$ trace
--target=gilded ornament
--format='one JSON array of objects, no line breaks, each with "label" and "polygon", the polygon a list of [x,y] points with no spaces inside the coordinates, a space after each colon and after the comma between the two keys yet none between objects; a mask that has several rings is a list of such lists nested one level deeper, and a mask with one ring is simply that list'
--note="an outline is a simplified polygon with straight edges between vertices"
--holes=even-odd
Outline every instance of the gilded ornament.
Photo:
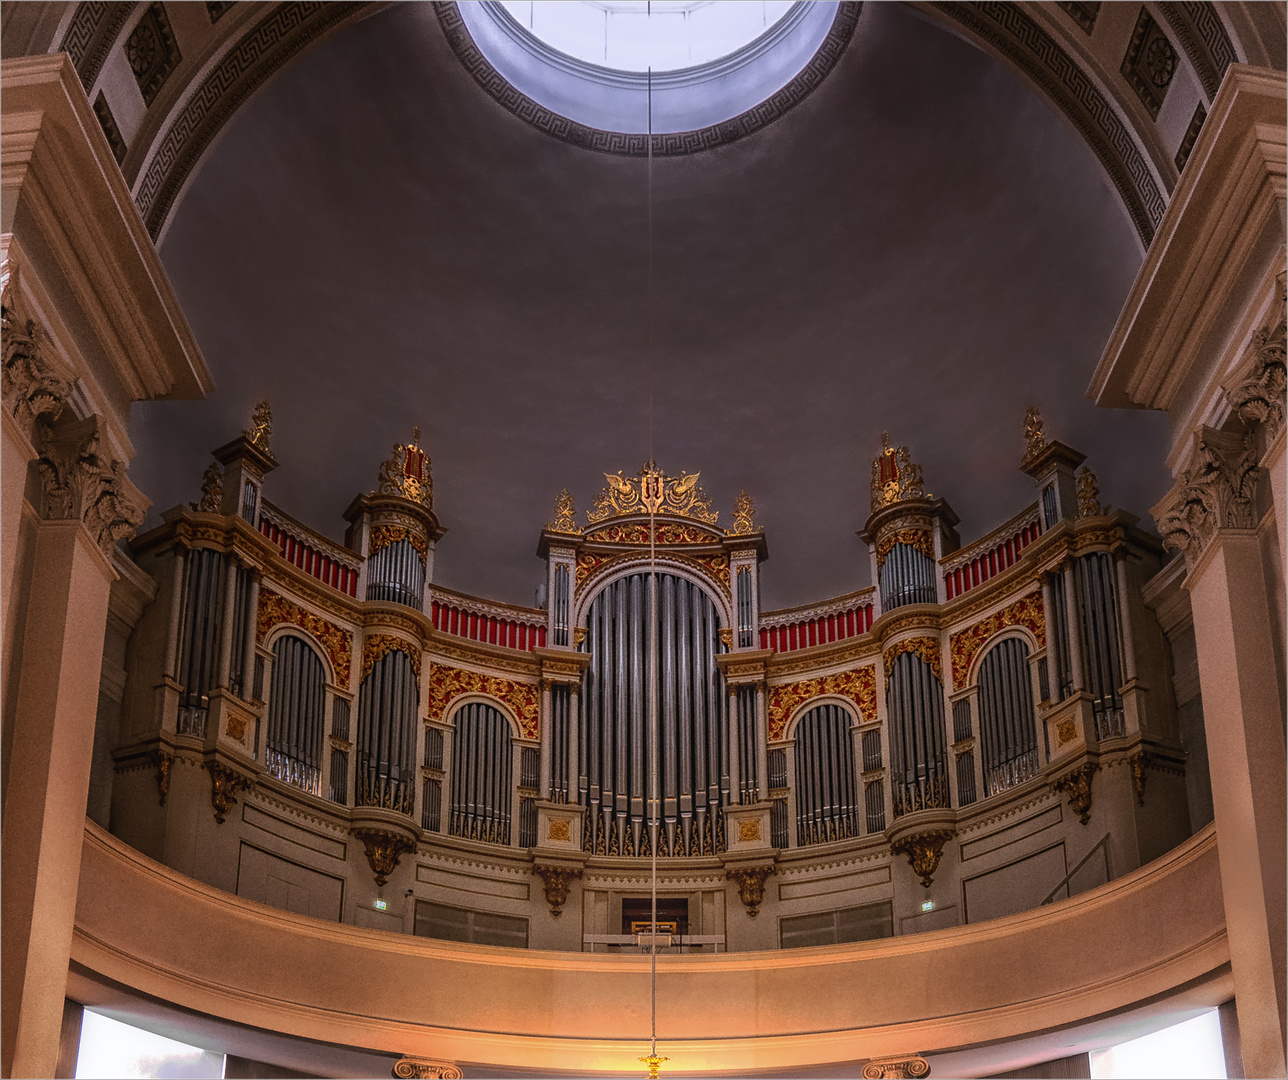
[{"label": "gilded ornament", "polygon": [[876,552],[879,573],[890,552],[896,544],[905,544],[920,552],[933,561],[935,557],[934,550],[933,536],[930,531],[921,529],[901,529],[880,538]]},{"label": "gilded ornament", "polygon": [[733,650],[733,632],[732,628],[720,628],[718,631],[719,639],[727,651]]},{"label": "gilded ornament", "polygon": [[1078,512],[1080,517],[1098,517],[1104,513],[1100,501],[1100,494],[1096,476],[1089,467],[1084,465],[1079,471],[1076,478],[1077,484]]},{"label": "gilded ornament", "polygon": [[920,636],[901,640],[888,647],[883,654],[883,662],[886,678],[887,690],[894,661],[903,653],[913,653],[929,666],[936,679],[942,682],[942,668],[940,642],[936,637]]},{"label": "gilded ornament", "polygon": [[861,1074],[864,1080],[920,1080],[931,1075],[930,1065],[927,1060],[918,1054],[897,1057],[873,1058],[866,1063]]},{"label": "gilded ornament", "polygon": [[151,755],[151,759],[155,767],[155,776],[158,792],[159,805],[165,806],[168,796],[170,785],[170,776],[174,758],[172,754],[162,750],[158,750]]},{"label": "gilded ornament", "polygon": [[1093,763],[1087,763],[1051,783],[1051,787],[1054,792],[1067,794],[1070,807],[1079,817],[1080,822],[1085,825],[1089,820],[1092,803],[1092,780],[1100,765]]},{"label": "gilded ornament", "polygon": [[418,682],[420,678],[421,662],[421,651],[419,647],[401,638],[385,634],[373,634],[364,639],[360,680],[365,680],[376,664],[388,653],[392,651],[401,652],[409,658]]},{"label": "gilded ornament", "polygon": [[1044,648],[1046,643],[1041,591],[1037,589],[965,629],[950,635],[950,652],[954,690],[960,690],[966,686],[969,671],[974,659],[984,644],[1001,630],[1014,626],[1022,626],[1034,633],[1038,648]]},{"label": "gilded ornament", "polygon": [[1077,732],[1076,722],[1070,718],[1066,718],[1057,722],[1056,727],[1058,746],[1062,746],[1067,743],[1072,741],[1076,738]]},{"label": "gilded ornament", "polygon": [[271,403],[267,398],[258,402],[254,407],[251,417],[251,428],[243,430],[243,435],[248,438],[251,443],[266,454],[271,455],[272,417]]},{"label": "gilded ornament", "polygon": [[548,819],[547,839],[557,841],[569,841],[571,837],[571,819],[562,817]]},{"label": "gilded ornament", "polygon": [[546,529],[551,532],[574,535],[580,534],[582,530],[577,526],[575,505],[573,497],[568,489],[564,488],[559,492],[554,505],[554,520],[546,524]]},{"label": "gilded ornament", "polygon": [[491,696],[508,706],[518,719],[523,738],[532,739],[539,738],[539,691],[536,685],[432,663],[428,679],[429,719],[443,721],[451,701],[462,694],[475,693]]},{"label": "gilded ornament", "polygon": [[728,532],[732,535],[745,535],[763,531],[763,526],[756,526],[754,522],[755,507],[752,497],[743,489],[735,498],[732,527]]},{"label": "gilded ornament", "polygon": [[376,494],[400,497],[419,504],[427,510],[432,510],[432,483],[430,458],[419,444],[421,436],[419,427],[414,427],[411,441],[406,444],[395,444],[390,457],[380,467]]},{"label": "gilded ornament", "polygon": [[893,817],[898,818],[908,814],[926,810],[949,808],[951,804],[949,784],[946,777],[942,772],[938,772],[913,785],[895,784],[892,793]]},{"label": "gilded ornament", "polygon": [[1156,756],[1151,752],[1146,750],[1140,750],[1128,759],[1128,763],[1131,769],[1133,783],[1137,796],[1139,805],[1144,806],[1145,802],[1144,796],[1146,779],[1146,772]]},{"label": "gilded ornament", "polygon": [[369,545],[369,555],[373,556],[391,544],[406,540],[417,552],[422,564],[426,562],[428,546],[425,537],[415,530],[399,525],[376,525],[372,530]]},{"label": "gilded ornament", "polygon": [[585,627],[574,627],[572,633],[572,643],[575,648],[579,648],[587,639],[589,630]]},{"label": "gilded ornament", "polygon": [[655,1053],[637,1059],[646,1065],[648,1072],[648,1080],[659,1080],[661,1064],[671,1059],[665,1056],[660,1056]]},{"label": "gilded ornament", "polygon": [[207,469],[203,476],[200,501],[189,504],[194,511],[209,513],[218,513],[222,506],[223,485],[222,480],[222,472],[218,463],[212,463]]},{"label": "gilded ornament", "polygon": [[578,555],[575,574],[575,587],[579,589],[602,565],[610,560],[611,556],[588,553],[582,553]]},{"label": "gilded ornament", "polygon": [[[655,543],[661,545],[690,544],[711,544],[719,541],[720,537],[710,531],[690,525],[671,522],[662,522],[657,524],[651,535]],[[650,531],[647,523],[641,522],[604,525],[586,534],[586,539],[604,543],[644,545],[650,543]]]},{"label": "gilded ornament", "polygon": [[403,835],[378,829],[364,829],[354,829],[352,835],[364,844],[365,852],[370,867],[374,875],[377,886],[383,886],[396,869],[403,854],[409,854],[416,849],[414,843]]},{"label": "gilded ornament", "polygon": [[256,642],[262,644],[270,630],[275,626],[284,623],[296,626],[306,631],[318,640],[326,651],[338,686],[347,689],[349,684],[353,646],[352,634],[284,597],[267,586],[260,586],[256,626]]},{"label": "gilded ornament", "polygon": [[1047,442],[1044,431],[1044,422],[1037,407],[1030,405],[1026,411],[1024,427],[1024,434],[1026,442],[1026,449],[1023,461],[1027,462],[1033,459],[1046,448]]},{"label": "gilded ornament", "polygon": [[759,907],[764,901],[764,888],[767,877],[775,873],[775,866],[769,865],[731,869],[726,870],[726,877],[737,882],[739,889],[739,898],[746,908],[749,916],[754,918],[758,913]]},{"label": "gilded ornament", "polygon": [[234,713],[229,713],[225,727],[226,734],[235,741],[240,742],[244,740],[247,728],[247,719],[244,714]]},{"label": "gilded ornament", "polygon": [[250,779],[215,761],[208,761],[205,766],[211,776],[211,798],[215,819],[218,824],[224,823],[227,814],[237,802],[236,796],[239,792],[250,789],[254,784]]},{"label": "gilded ornament", "polygon": [[391,1075],[399,1080],[461,1080],[463,1073],[461,1069],[453,1063],[445,1061],[413,1058],[402,1058],[394,1066]]},{"label": "gilded ornament", "polygon": [[885,507],[899,502],[926,498],[921,467],[911,461],[907,446],[890,447],[888,432],[882,431],[882,449],[873,462],[871,488],[871,509],[873,513]]},{"label": "gilded ornament", "polygon": [[825,695],[834,695],[847,698],[854,702],[863,723],[877,720],[876,670],[873,665],[868,666],[770,688],[768,698],[768,739],[772,742],[784,738],[789,717],[795,713],[800,705],[814,698]]},{"label": "gilded ornament", "polygon": [[910,866],[915,874],[919,877],[924,887],[929,888],[940,861],[945,843],[954,835],[951,831],[941,830],[933,830],[902,838],[891,844],[891,853],[906,855]]},{"label": "gilded ornament", "polygon": [[761,823],[759,819],[739,821],[739,831],[738,838],[739,842],[752,842],[761,840]]},{"label": "gilded ornament", "polygon": [[582,869],[578,867],[557,866],[541,864],[536,864],[533,871],[541,877],[543,882],[545,897],[551,909],[552,916],[557,917],[561,914],[563,906],[567,901],[572,880],[582,877]]},{"label": "gilded ornament", "polygon": [[717,524],[718,513],[710,510],[710,500],[698,485],[699,473],[689,474],[682,472],[679,477],[668,477],[652,460],[644,463],[637,477],[625,477],[622,473],[604,474],[607,484],[587,514],[588,524],[595,524],[611,517],[631,514],[660,513],[692,518],[710,525]]}]

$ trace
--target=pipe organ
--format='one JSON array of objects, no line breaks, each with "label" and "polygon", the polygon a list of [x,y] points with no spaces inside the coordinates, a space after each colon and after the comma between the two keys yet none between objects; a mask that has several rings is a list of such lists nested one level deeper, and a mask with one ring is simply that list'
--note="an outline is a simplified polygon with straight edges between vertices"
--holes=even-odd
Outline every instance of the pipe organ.
[{"label": "pipe organ", "polygon": [[[1022,465],[1038,485],[1032,505],[966,548],[949,505],[924,493],[920,467],[886,438],[873,464],[871,510],[861,532],[874,587],[785,612],[762,611],[758,583],[768,547],[748,495],[739,495],[731,527],[722,527],[695,474],[668,475],[650,461],[636,475],[606,474],[606,487],[580,521],[566,490],[537,546],[545,565],[544,609],[524,608],[435,589],[432,553],[446,532],[434,514],[429,460],[416,433],[382,465],[376,489],[350,503],[343,545],[288,517],[261,489],[276,460],[248,433],[216,454],[236,494],[211,490],[133,544],[140,565],[161,583],[132,646],[113,800],[122,829],[145,848],[181,813],[199,813],[190,797],[146,798],[146,777],[172,774],[171,761],[193,760],[211,775],[211,800],[308,799],[325,807],[379,877],[440,850],[481,866],[518,858],[594,892],[597,867],[650,858],[650,794],[656,779],[661,864],[674,874],[782,865],[796,876],[841,850],[916,864],[913,887],[929,888],[947,837],[1018,800],[1058,800],[1075,773],[1091,798],[1121,799],[1107,776],[1149,777],[1155,793],[1186,774],[1167,699],[1143,706],[1146,685],[1166,686],[1156,627],[1124,583],[1158,564],[1158,548],[1127,516],[1076,505],[1073,471],[1082,457],[1059,443],[1031,447]],[[773,900],[766,884],[764,901],[791,917],[822,907],[810,888]],[[654,778],[648,719],[656,711],[658,773]]]}]

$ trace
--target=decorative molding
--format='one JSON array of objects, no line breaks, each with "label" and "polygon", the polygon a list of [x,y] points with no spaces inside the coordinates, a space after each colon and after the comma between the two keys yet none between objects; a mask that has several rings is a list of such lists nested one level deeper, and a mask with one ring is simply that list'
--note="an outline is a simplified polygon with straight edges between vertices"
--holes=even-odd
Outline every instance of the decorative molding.
[{"label": "decorative molding", "polygon": [[131,538],[144,517],[148,502],[126,476],[124,463],[103,453],[97,415],[85,419],[60,425],[41,440],[39,467],[43,491],[42,516],[50,520],[79,520],[83,522],[109,562],[117,542]]},{"label": "decorative molding", "polygon": [[227,814],[237,803],[237,793],[251,789],[254,785],[253,781],[216,761],[206,761],[205,766],[211,777],[211,800],[216,822],[223,825]]},{"label": "decorative molding", "polygon": [[0,349],[3,366],[0,372],[0,393],[5,407],[29,441],[33,441],[36,422],[42,418],[55,419],[71,395],[76,381],[72,373],[51,357],[52,345],[44,328],[19,310],[19,268],[11,255],[0,268],[0,329],[3,339]]},{"label": "decorative molding", "polygon": [[1165,547],[1182,550],[1191,568],[1220,528],[1250,529],[1256,526],[1255,493],[1259,473],[1257,452],[1252,437],[1223,432],[1204,426],[1194,435],[1193,466],[1184,470],[1176,486],[1152,511]]},{"label": "decorative molding", "polygon": [[[543,107],[519,91],[492,66],[472,40],[455,3],[437,3],[434,7],[446,40],[476,83],[505,109],[546,134],[591,151],[638,157],[646,156],[650,152],[649,135],[603,131],[573,121]],[[793,109],[819,86],[837,63],[853,35],[863,5],[859,2],[841,2],[829,32],[806,66],[785,86],[759,104],[740,115],[716,125],[692,131],[652,135],[651,154],[656,157],[693,153],[723,145],[754,133]]]},{"label": "decorative molding", "polygon": [[1077,25],[1088,35],[1092,34],[1102,4],[1097,0],[1056,0],[1056,6],[1064,10]]},{"label": "decorative molding", "polygon": [[428,681],[429,719],[445,721],[447,709],[454,698],[466,693],[477,693],[495,697],[510,708],[518,720],[522,738],[537,739],[539,735],[539,717],[540,695],[536,685],[433,663],[430,667]]},{"label": "decorative molding", "polygon": [[764,886],[768,877],[776,872],[773,864],[759,866],[732,868],[726,870],[726,877],[737,882],[739,889],[739,898],[746,908],[748,916],[754,918],[758,913],[759,907],[764,901]]},{"label": "decorative molding", "polygon": [[125,54],[146,106],[151,106],[170,75],[180,63],[181,56],[163,4],[157,0],[147,7],[125,43]]},{"label": "decorative molding", "polygon": [[905,1056],[878,1058],[871,1059],[865,1064],[861,1075],[866,1080],[917,1080],[930,1076],[930,1065],[924,1057],[915,1054]]},{"label": "decorative molding", "polygon": [[1168,202],[1133,134],[1084,69],[1020,5],[996,1],[990,3],[936,2],[930,6],[965,28],[1018,67],[1064,112],[1098,157],[1120,195],[1144,245],[1148,247]]},{"label": "decorative molding", "polygon": [[925,888],[929,888],[940,861],[945,843],[955,834],[947,830],[931,830],[900,838],[891,844],[891,852],[896,855],[906,855],[910,866]]},{"label": "decorative molding", "polygon": [[360,681],[365,680],[376,664],[388,653],[392,651],[402,652],[411,662],[418,683],[421,671],[421,649],[416,645],[401,638],[386,634],[372,634],[364,638]]},{"label": "decorative molding", "polygon": [[256,624],[256,642],[262,645],[271,629],[283,623],[299,627],[314,636],[327,651],[337,685],[347,690],[350,682],[353,641],[352,633],[293,602],[266,585],[260,585]]},{"label": "decorative molding", "polygon": [[392,1076],[401,1080],[461,1080],[464,1074],[458,1066],[450,1062],[430,1059],[402,1058],[393,1067]]},{"label": "decorative molding", "polygon": [[1089,822],[1093,798],[1092,781],[1099,768],[1099,763],[1087,762],[1051,783],[1051,789],[1055,792],[1067,795],[1070,808],[1079,815],[1080,822],[1085,825]]},{"label": "decorative molding", "polygon": [[550,906],[552,916],[557,917],[562,913],[562,907],[567,901],[572,880],[582,877],[583,871],[581,867],[551,865],[537,863],[532,870],[542,878],[546,901]]},{"label": "decorative molding", "polygon": [[918,636],[901,640],[887,647],[883,654],[883,664],[887,689],[893,663],[903,653],[913,653],[930,667],[935,677],[942,683],[943,679],[940,639],[936,637]]},{"label": "decorative molding", "polygon": [[69,54],[87,96],[95,82],[122,29],[128,21],[137,6],[131,2],[106,2],[99,0],[79,3],[58,50]]},{"label": "decorative molding", "polygon": [[1037,640],[1038,648],[1044,648],[1046,643],[1042,593],[1035,590],[963,630],[953,633],[950,637],[950,651],[953,691],[966,688],[970,668],[980,649],[998,632],[1012,626],[1023,626],[1032,632]]},{"label": "decorative molding", "polygon": [[114,157],[119,167],[127,152],[126,144],[105,97],[104,93],[100,90],[92,105],[93,111],[108,142]]},{"label": "decorative molding", "polygon": [[768,739],[772,742],[784,739],[788,721],[801,704],[819,696],[832,695],[844,697],[854,702],[862,723],[877,719],[876,670],[874,665],[867,665],[856,669],[772,687],[768,695]]},{"label": "decorative molding", "polygon": [[399,864],[402,855],[414,852],[415,844],[407,837],[401,834],[373,828],[359,828],[352,831],[353,837],[363,843],[367,860],[378,887],[384,886]]},{"label": "decorative molding", "polygon": [[1121,72],[1144,106],[1152,119],[1157,120],[1161,106],[1176,69],[1178,57],[1175,48],[1143,5],[1121,66]]},{"label": "decorative molding", "polygon": [[1215,97],[1226,68],[1239,60],[1214,4],[1205,2],[1158,2],[1155,6],[1175,35],[1190,62],[1209,102]]},{"label": "decorative molding", "polygon": [[1198,135],[1207,116],[1207,110],[1203,103],[1199,102],[1183,137],[1174,159],[1178,173],[1182,171],[1188,159],[1197,140]]},{"label": "decorative molding", "polygon": [[[686,544],[710,544],[720,542],[720,536],[708,530],[685,524],[664,522],[658,524],[652,534],[655,543],[663,545]],[[650,532],[646,522],[634,522],[623,524],[612,524],[601,526],[586,534],[585,540],[607,543],[647,545],[650,541]]]}]

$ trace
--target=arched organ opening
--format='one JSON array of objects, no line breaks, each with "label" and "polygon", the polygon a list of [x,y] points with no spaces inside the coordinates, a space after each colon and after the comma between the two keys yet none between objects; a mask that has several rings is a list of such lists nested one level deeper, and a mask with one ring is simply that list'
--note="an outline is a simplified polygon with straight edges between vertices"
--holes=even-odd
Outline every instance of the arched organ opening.
[{"label": "arched organ opening", "polygon": [[[614,935],[638,906],[650,850],[651,714],[657,712],[660,888],[691,934],[732,949],[779,947],[777,921],[817,915],[903,933],[1008,913],[1035,902],[1022,883],[1042,874],[1045,888],[1087,888],[1155,857],[1199,827],[1187,808],[1204,804],[1170,690],[1173,662],[1141,587],[1161,580],[1162,549],[1126,512],[1104,512],[1078,452],[1033,432],[1021,466],[1035,481],[1034,503],[964,548],[952,508],[929,494],[908,449],[884,442],[872,466],[871,509],[860,532],[874,586],[800,609],[762,611],[759,583],[768,543],[744,492],[726,528],[693,474],[668,475],[650,461],[634,476],[616,472],[582,518],[565,490],[539,540],[545,606],[529,609],[454,593],[433,582],[433,551],[446,532],[435,515],[430,461],[418,434],[395,446],[373,490],[350,503],[342,545],[295,521],[269,499],[271,413],[263,402],[246,434],[219,449],[199,500],[132,544],[157,593],[130,636],[122,716],[112,732],[111,829],[149,854],[245,895],[331,918],[409,932],[443,921],[414,916],[421,901],[471,927],[508,926],[506,940],[572,950]],[[414,899],[396,916],[361,899],[389,882]],[[1106,833],[1116,861],[1059,881]],[[349,883],[339,908],[321,900],[337,877]],[[921,919],[926,889],[947,914]]]}]

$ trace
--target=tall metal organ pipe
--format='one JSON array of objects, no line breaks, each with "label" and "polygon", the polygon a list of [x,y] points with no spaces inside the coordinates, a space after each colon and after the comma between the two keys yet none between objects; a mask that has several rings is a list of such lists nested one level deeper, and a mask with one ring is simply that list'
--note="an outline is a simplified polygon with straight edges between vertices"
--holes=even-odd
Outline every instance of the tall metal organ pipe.
[{"label": "tall metal organ pipe", "polygon": [[[729,755],[725,692],[714,658],[720,647],[716,604],[698,586],[675,575],[658,574],[659,713],[662,826],[659,854],[683,855],[707,853],[723,848],[723,826],[718,807],[728,802]],[[645,729],[648,713],[647,662],[648,574],[634,574],[613,581],[593,600],[587,615],[587,646],[593,657],[583,681],[580,759],[585,778],[580,797],[588,809],[584,843],[591,851],[632,856],[649,855],[644,820],[651,773]]]},{"label": "tall metal organ pipe", "polygon": [[456,734],[453,740],[449,830],[454,835],[501,844],[510,844],[512,777],[512,742],[509,722],[499,710],[485,703],[475,702],[464,705],[456,712],[454,720]]},{"label": "tall metal organ pipe", "polygon": [[935,603],[937,599],[936,567],[932,559],[919,550],[908,544],[896,543],[891,548],[879,573],[882,607],[887,610],[914,603]]},{"label": "tall metal organ pipe", "polygon": [[420,610],[423,604],[426,571],[424,558],[409,540],[404,539],[388,543],[368,559],[367,599],[398,603]]},{"label": "tall metal organ pipe", "polygon": [[278,637],[273,649],[274,656],[269,700],[265,763],[271,775],[315,794],[320,793],[321,760],[325,721],[325,672],[321,659],[307,641],[292,633]]},{"label": "tall metal organ pipe", "polygon": [[414,783],[417,712],[419,697],[418,681],[410,659],[404,652],[394,650],[387,653],[377,661],[362,683],[359,693],[355,806],[380,806],[410,815],[414,804]]},{"label": "tall metal organ pipe", "polygon": [[1115,591],[1115,573],[1112,558],[1108,553],[1098,552],[1080,556],[1074,564],[1081,598],[1081,624],[1083,636],[1083,653],[1086,677],[1085,685],[1092,696],[1092,708],[1099,738],[1125,734],[1125,723],[1120,688],[1122,680],[1121,656],[1119,638],[1119,621]]},{"label": "tall metal organ pipe", "polygon": [[927,662],[910,652],[898,656],[891,667],[887,692],[887,714],[890,726],[891,764],[895,816],[916,810],[948,806],[947,758],[942,685]]},{"label": "tall metal organ pipe", "polygon": [[990,796],[1030,779],[1038,770],[1037,736],[1028,661],[1029,647],[1019,638],[1009,638],[1000,642],[987,653],[980,667],[978,681],[978,703],[983,759],[985,796]]},{"label": "tall metal organ pipe", "polygon": [[227,558],[222,551],[201,548],[192,550],[187,560],[184,607],[181,623],[180,659],[178,679],[181,686],[177,723],[178,733],[204,736],[208,709],[208,696],[216,685],[219,643],[223,624],[224,575],[227,569]]}]

